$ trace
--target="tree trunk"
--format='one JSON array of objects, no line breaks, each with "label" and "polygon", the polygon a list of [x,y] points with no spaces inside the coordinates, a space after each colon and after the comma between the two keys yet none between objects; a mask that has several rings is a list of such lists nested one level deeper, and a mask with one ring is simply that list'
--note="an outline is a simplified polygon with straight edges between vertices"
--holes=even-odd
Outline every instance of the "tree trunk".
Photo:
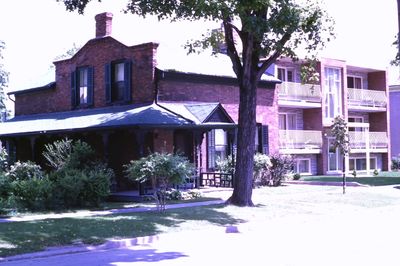
[{"label": "tree trunk", "polygon": [[256,115],[256,80],[249,72],[246,79],[239,80],[240,92],[239,117],[238,126],[237,151],[237,158],[235,170],[234,188],[232,196],[228,199],[227,203],[239,206],[254,206],[252,200],[253,178],[253,169],[255,145]]},{"label": "tree trunk", "polygon": [[343,190],[343,194],[347,193],[346,192],[346,173],[345,168],[346,156],[343,155],[342,170],[342,177],[343,181],[342,179],[343,183],[342,186]]}]

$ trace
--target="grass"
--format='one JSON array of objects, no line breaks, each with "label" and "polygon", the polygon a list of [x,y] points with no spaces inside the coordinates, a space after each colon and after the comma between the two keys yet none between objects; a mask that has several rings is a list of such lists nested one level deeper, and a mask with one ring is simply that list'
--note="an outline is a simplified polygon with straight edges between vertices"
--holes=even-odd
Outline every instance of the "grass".
[{"label": "grass", "polygon": [[[398,172],[381,172],[378,176],[368,177],[346,177],[347,182],[356,182],[365,185],[374,186],[378,186],[393,185],[400,184],[400,173]],[[305,181],[331,182],[342,182],[342,177],[340,176],[305,176],[300,178],[300,180]]]},{"label": "grass", "polygon": [[112,238],[128,238],[190,230],[197,230],[245,223],[249,224],[256,223],[261,224],[269,228],[269,223],[276,221],[291,221],[291,226],[300,226],[312,217],[331,217],[342,216],[347,212],[353,214],[359,210],[377,208],[400,205],[400,190],[386,188],[382,189],[372,188],[348,188],[347,194],[343,195],[340,188],[332,186],[312,186],[289,185],[280,187],[255,189],[253,193],[253,200],[256,205],[256,208],[244,208],[220,205],[174,209],[167,210],[165,213],[149,212],[109,215],[110,216],[53,219],[24,222],[4,223],[0,224],[0,257],[42,250],[48,247],[67,245],[77,243],[98,244]]}]

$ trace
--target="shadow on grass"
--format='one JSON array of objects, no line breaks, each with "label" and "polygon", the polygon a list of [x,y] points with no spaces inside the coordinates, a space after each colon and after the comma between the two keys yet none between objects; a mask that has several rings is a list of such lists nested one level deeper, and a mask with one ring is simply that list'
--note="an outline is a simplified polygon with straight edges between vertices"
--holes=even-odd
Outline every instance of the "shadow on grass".
[{"label": "shadow on grass", "polygon": [[181,227],[185,230],[196,229],[205,224],[222,226],[236,224],[244,221],[237,219],[222,211],[223,205],[210,206],[176,209],[168,210],[163,213],[155,212],[146,212],[93,217],[53,219],[25,222],[17,222],[0,224],[0,257],[42,250],[48,247],[67,245],[76,243],[95,244],[100,244],[111,238],[128,238],[153,235],[170,231]]}]

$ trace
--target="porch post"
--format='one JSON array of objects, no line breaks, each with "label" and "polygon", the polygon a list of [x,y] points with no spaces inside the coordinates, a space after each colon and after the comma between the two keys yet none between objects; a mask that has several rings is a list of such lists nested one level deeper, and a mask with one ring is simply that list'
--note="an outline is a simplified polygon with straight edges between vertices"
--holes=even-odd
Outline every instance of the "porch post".
[{"label": "porch post", "polygon": [[31,150],[31,158],[34,163],[36,158],[35,154],[36,138],[38,137],[34,136],[31,136],[33,137],[29,137]]},{"label": "porch post", "polygon": [[[136,140],[139,146],[139,156],[140,158],[144,156],[144,147],[145,137],[148,131],[146,130],[138,129],[140,130],[136,130],[135,133]],[[145,195],[145,187],[143,183],[139,183],[139,195]]]},{"label": "porch post", "polygon": [[[103,159],[104,161],[108,166],[109,162],[109,138],[110,132],[102,132],[101,134],[102,138],[103,148]],[[111,181],[111,189],[110,187],[111,192],[116,192],[117,190],[117,182],[115,176]]]},{"label": "porch post", "polygon": [[202,158],[201,147],[203,140],[204,136],[204,132],[200,131],[194,131],[193,136],[194,134],[194,144],[195,142],[194,149],[194,158],[195,168],[197,172],[196,174],[195,187],[196,188],[198,189],[200,186],[200,179],[202,163]]}]

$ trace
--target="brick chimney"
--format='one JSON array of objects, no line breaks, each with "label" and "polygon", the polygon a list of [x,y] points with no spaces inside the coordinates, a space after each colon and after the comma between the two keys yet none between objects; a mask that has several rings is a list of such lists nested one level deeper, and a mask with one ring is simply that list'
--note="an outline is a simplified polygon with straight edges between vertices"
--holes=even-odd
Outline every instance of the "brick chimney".
[{"label": "brick chimney", "polygon": [[95,16],[96,24],[96,38],[102,38],[100,37],[110,36],[112,31],[112,22],[113,14],[108,12],[104,12]]}]

